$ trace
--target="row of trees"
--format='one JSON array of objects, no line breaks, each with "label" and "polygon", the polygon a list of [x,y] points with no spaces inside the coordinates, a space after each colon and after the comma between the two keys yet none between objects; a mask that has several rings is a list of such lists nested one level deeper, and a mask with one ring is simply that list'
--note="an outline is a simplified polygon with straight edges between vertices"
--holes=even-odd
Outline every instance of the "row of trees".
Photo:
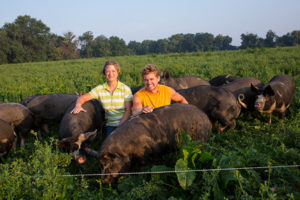
[{"label": "row of trees", "polygon": [[254,33],[241,34],[241,46],[231,46],[232,38],[228,36],[219,35],[215,36],[209,33],[183,34],[176,34],[166,39],[152,40],[145,40],[141,42],[131,41],[126,45],[124,40],[115,36],[107,38],[103,35],[95,37],[91,31],[87,31],[77,38],[72,32],[68,32],[61,36],[51,33],[49,28],[42,21],[26,16],[20,16],[12,23],[6,23],[0,30],[0,64],[39,61],[84,58],[110,56],[135,55],[140,55],[157,53],[161,54],[178,52],[210,51],[268,47],[285,46],[292,46],[300,44],[300,31],[294,31],[280,37],[276,35],[272,30],[268,31],[265,39],[259,37]]}]

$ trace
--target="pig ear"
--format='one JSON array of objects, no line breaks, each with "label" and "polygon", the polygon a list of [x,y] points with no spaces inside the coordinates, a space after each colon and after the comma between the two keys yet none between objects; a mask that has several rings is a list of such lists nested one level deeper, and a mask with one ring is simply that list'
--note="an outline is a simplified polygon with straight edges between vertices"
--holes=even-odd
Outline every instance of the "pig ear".
[{"label": "pig ear", "polygon": [[90,141],[94,140],[97,134],[97,129],[95,129],[95,130],[91,132],[84,133],[80,134],[85,137],[83,137],[84,139],[84,141],[89,140]]},{"label": "pig ear", "polygon": [[106,153],[103,153],[100,155],[103,159],[108,160],[110,160],[116,157],[115,155],[108,152],[104,152]]},{"label": "pig ear", "polygon": [[71,144],[72,138],[73,137],[67,137],[69,138],[64,138],[61,140],[57,142],[57,146],[61,147],[65,147],[69,146],[70,142]]},{"label": "pig ear", "polygon": [[266,95],[270,96],[274,96],[275,94],[275,93],[271,86],[269,84],[265,89],[264,91]]},{"label": "pig ear", "polygon": [[259,88],[255,86],[251,83],[251,90],[256,93],[258,93],[259,89]]},{"label": "pig ear", "polygon": [[161,76],[167,79],[171,78],[170,77],[170,75],[168,69],[167,69],[163,72],[163,76]]}]

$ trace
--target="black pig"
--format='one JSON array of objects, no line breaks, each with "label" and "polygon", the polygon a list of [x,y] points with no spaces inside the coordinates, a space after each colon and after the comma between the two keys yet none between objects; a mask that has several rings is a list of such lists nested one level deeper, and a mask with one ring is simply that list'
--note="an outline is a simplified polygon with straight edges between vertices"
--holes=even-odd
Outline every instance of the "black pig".
[{"label": "black pig", "polygon": [[73,153],[75,159],[79,164],[83,164],[86,160],[85,149],[86,145],[85,141],[91,140],[96,136],[97,132],[100,132],[105,122],[105,113],[103,108],[100,102],[96,100],[92,100],[87,102],[82,106],[87,112],[81,112],[77,114],[70,114],[71,110],[75,107],[76,102],[70,105],[61,121],[59,129],[59,137],[60,141],[58,142],[59,146],[64,148],[66,150]]},{"label": "black pig", "polygon": [[[99,151],[99,161],[103,168],[102,173],[121,173],[129,170],[133,160],[139,161],[140,163],[144,163],[153,156],[158,156],[167,152],[173,152],[177,149],[176,136],[180,131],[185,130],[194,140],[198,140],[204,143],[209,139],[212,126],[206,114],[193,105],[185,104],[174,104],[154,109],[153,113],[142,114],[127,121],[119,127],[108,136],[103,143]],[[105,175],[102,181],[104,183],[110,183],[118,177],[118,174]]]},{"label": "black pig", "polygon": [[257,88],[262,88],[264,85],[264,83],[259,80],[255,78],[249,77],[245,78],[240,78],[233,81],[225,85],[221,86],[219,86],[228,90],[233,93],[236,98],[243,108],[250,111],[254,110],[254,106],[256,97],[256,92],[255,92],[251,89],[251,85],[255,86]]},{"label": "black pig", "polygon": [[257,93],[257,97],[255,103],[255,107],[259,112],[264,113],[270,113],[269,123],[271,123],[271,116],[272,112],[276,112],[279,113],[279,117],[284,120],[286,113],[286,111],[290,106],[294,97],[294,85],[293,81],[291,77],[287,75],[277,75],[272,78],[269,82],[269,83],[264,86],[263,89],[258,88],[253,85],[252,84],[251,89]]},{"label": "black pig", "polygon": [[[0,104],[0,118],[13,126],[17,134],[21,139],[20,146],[23,147],[25,146],[25,136],[34,126],[34,120],[32,112],[26,107],[19,103],[4,103]],[[13,145],[16,146],[16,144]]]},{"label": "black pig", "polygon": [[223,127],[219,127],[219,131],[222,131],[228,126],[233,129],[235,128],[236,124],[235,120],[239,115],[241,110],[241,106],[237,101],[234,95],[229,91],[223,88],[214,87],[212,86],[203,85],[191,88],[176,91],[180,94],[191,104],[195,105],[206,113],[212,122],[218,121]]},{"label": "black pig", "polygon": [[168,86],[176,90],[185,89],[201,85],[210,85],[209,82],[199,77],[195,76],[187,76],[176,78],[171,77],[168,71],[169,70],[165,70],[160,78],[160,84]]},{"label": "black pig", "polygon": [[220,86],[225,85],[239,78],[237,77],[236,77],[229,75],[222,75],[215,77],[209,81],[210,85],[213,86]]},{"label": "black pig", "polygon": [[16,138],[16,135],[11,125],[9,124],[5,121],[0,119],[0,156],[5,156],[9,151],[12,147],[15,142]]},{"label": "black pig", "polygon": [[38,130],[42,128],[45,132],[49,132],[48,125],[50,121],[56,122],[60,122],[60,121],[64,115],[67,109],[71,104],[72,102],[76,101],[78,96],[76,95],[68,94],[56,93],[58,94],[37,95],[28,97],[22,101],[21,100],[21,104],[25,105],[34,115],[35,117],[35,125],[38,129]]}]

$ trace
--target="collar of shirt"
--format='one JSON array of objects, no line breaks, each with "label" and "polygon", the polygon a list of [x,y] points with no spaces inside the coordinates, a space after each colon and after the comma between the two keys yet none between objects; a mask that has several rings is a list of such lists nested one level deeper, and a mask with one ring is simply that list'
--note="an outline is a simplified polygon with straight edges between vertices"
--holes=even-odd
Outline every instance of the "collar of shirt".
[{"label": "collar of shirt", "polygon": [[[103,85],[103,89],[108,90],[106,91],[110,91],[108,87],[108,83],[106,81]],[[118,89],[121,89],[122,88],[122,84],[119,80],[116,88],[115,91]]]}]

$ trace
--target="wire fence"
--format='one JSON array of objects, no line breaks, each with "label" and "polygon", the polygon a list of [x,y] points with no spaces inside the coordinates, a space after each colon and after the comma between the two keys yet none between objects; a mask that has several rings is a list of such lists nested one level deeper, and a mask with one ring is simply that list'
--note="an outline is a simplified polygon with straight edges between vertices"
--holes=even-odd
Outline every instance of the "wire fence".
[{"label": "wire fence", "polygon": [[[205,169],[183,170],[157,171],[153,172],[148,171],[144,172],[131,172],[111,173],[105,173],[85,174],[73,174],[57,175],[57,177],[84,177],[103,176],[113,176],[118,175],[116,176],[129,175],[137,175],[156,174],[162,174],[181,173],[201,172],[205,172],[224,171],[245,170],[251,170],[268,169],[287,168],[295,168],[300,167],[300,165],[278,165],[276,166],[264,166],[248,167],[228,168]],[[32,176],[35,177],[45,177],[48,175],[44,175],[42,176]]]}]

